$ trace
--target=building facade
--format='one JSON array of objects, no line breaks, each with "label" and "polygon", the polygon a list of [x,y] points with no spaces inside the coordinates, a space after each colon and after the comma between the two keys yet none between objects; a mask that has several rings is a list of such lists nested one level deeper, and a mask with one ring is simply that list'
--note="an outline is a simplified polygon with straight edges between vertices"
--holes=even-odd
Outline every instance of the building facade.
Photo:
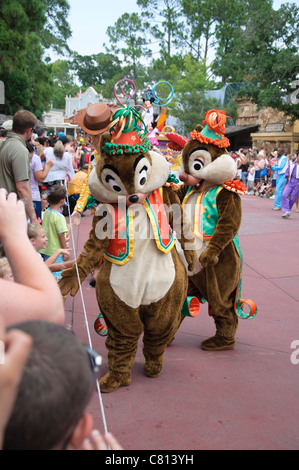
[{"label": "building facade", "polygon": [[236,125],[243,126],[250,126],[255,125],[259,126],[258,130],[251,132],[250,135],[252,142],[252,147],[260,148],[265,145],[267,151],[271,151],[275,148],[283,147],[288,154],[292,154],[294,150],[299,150],[299,121],[292,123],[289,117],[283,112],[272,108],[266,107],[258,110],[256,104],[249,101],[239,100],[238,103],[238,117],[236,121]]},{"label": "building facade", "polygon": [[91,85],[85,92],[81,92],[81,90],[77,93],[75,97],[67,96],[66,97],[65,118],[68,119],[75,115],[79,110],[84,109],[93,104],[100,102],[104,102],[102,96],[98,93],[96,91]]},{"label": "building facade", "polygon": [[76,136],[76,130],[78,127],[77,125],[65,122],[65,109],[53,109],[53,108],[43,114],[42,118],[44,126],[48,132],[53,132],[54,135],[58,135],[59,132],[64,132],[65,135],[70,135],[74,137]]},{"label": "building facade", "polygon": [[74,137],[78,136],[80,129],[74,119],[75,113],[76,115],[79,110],[84,109],[93,104],[101,102],[108,102],[91,86],[84,92],[80,91],[73,97],[67,95],[65,99],[65,109],[51,109],[43,114],[43,120],[44,124],[47,129],[52,129],[56,136],[59,132],[63,132],[67,135],[71,135]]}]

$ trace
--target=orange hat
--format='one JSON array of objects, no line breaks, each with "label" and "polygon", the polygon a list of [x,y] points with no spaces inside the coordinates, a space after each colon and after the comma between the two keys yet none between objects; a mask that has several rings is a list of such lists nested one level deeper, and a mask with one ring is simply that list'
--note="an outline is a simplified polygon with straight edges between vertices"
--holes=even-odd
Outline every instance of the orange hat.
[{"label": "orange hat", "polygon": [[212,109],[205,114],[205,119],[202,123],[207,125],[202,129],[201,133],[195,130],[190,133],[190,139],[197,140],[205,144],[211,144],[216,146],[220,148],[226,148],[230,146],[230,143],[227,137],[224,136],[225,130],[225,125],[226,121],[229,116],[226,116],[226,111],[220,110]]}]

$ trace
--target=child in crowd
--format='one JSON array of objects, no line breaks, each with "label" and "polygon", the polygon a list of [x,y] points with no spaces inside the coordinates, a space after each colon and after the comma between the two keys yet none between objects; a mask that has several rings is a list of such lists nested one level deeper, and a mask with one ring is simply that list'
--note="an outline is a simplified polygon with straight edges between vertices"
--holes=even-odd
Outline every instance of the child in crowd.
[{"label": "child in crowd", "polygon": [[[69,250],[60,248],[56,250],[56,252],[45,261],[46,266],[47,265],[51,272],[60,272],[73,266],[75,260],[69,260],[70,255]],[[39,252],[45,249],[48,241],[43,226],[39,224],[35,225],[30,223],[28,226],[28,236],[31,243],[35,249],[37,253],[41,256]],[[62,256],[64,257],[64,263],[56,263],[57,259]]]},{"label": "child in crowd", "polygon": [[48,199],[48,195],[46,191],[42,191],[41,194],[41,206],[42,210],[41,215],[41,220],[43,220],[43,217],[44,213],[49,206]]},{"label": "child in crowd", "polygon": [[50,170],[54,164],[52,160],[49,160],[46,164],[44,169],[40,158],[36,153],[35,155],[33,146],[27,143],[27,148],[29,152],[30,158],[30,164],[31,172],[30,185],[32,197],[33,202],[36,214],[38,219],[41,220],[42,216],[42,207],[40,191],[39,186],[47,176]]},{"label": "child in crowd", "polygon": [[14,277],[8,260],[6,257],[2,257],[1,259],[0,257],[0,278],[6,280],[13,282],[14,281]]},{"label": "child in crowd", "polygon": [[[26,362],[18,388],[13,410],[4,431],[3,450],[70,450],[82,448],[86,450],[107,450],[107,445],[97,432],[97,440],[91,432],[93,428],[93,419],[91,414],[85,410],[96,387],[96,381],[102,359],[96,352],[85,346],[81,342],[75,335],[64,327],[45,321],[30,321],[12,325],[8,331],[16,331],[27,335],[32,342],[29,358]],[[123,450],[113,436],[106,435],[106,442],[114,450]],[[92,449],[86,440],[90,435],[93,439],[97,448]]]},{"label": "child in crowd", "polygon": [[254,161],[251,161],[248,168],[247,188],[247,189],[246,193],[249,194],[251,193],[254,187],[255,175],[255,165]]},{"label": "child in crowd", "polygon": [[[45,234],[47,238],[46,247],[40,250],[40,253],[44,256],[45,262],[60,249],[67,250],[67,241],[66,236],[68,233],[68,229],[65,217],[60,212],[60,208],[65,204],[66,192],[65,188],[59,185],[56,185],[51,188],[47,199],[50,207],[45,212],[43,218],[42,225],[45,230]],[[63,254],[58,256],[55,262],[56,264],[63,263],[67,255]],[[61,277],[61,271],[52,274],[58,281]]]}]

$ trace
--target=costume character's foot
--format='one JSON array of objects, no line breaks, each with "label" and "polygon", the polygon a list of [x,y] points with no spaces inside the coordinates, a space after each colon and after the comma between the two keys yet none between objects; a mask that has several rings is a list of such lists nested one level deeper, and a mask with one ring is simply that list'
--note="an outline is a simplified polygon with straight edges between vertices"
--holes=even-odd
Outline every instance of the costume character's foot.
[{"label": "costume character's foot", "polygon": [[210,351],[212,351],[233,350],[235,347],[235,342],[236,344],[235,338],[227,338],[223,336],[220,336],[216,334],[214,337],[209,338],[201,343],[201,347],[203,350]]},{"label": "costume character's foot", "polygon": [[145,359],[146,359],[145,366],[144,364],[144,369],[146,376],[153,378],[158,377],[162,371],[163,367],[163,357],[164,355],[157,357],[149,356],[147,355]]},{"label": "costume character's foot", "polygon": [[120,387],[123,386],[127,386],[131,384],[131,374],[129,373],[123,373],[112,371],[108,371],[104,377],[99,381],[100,391],[103,393],[108,393],[112,392],[116,390]]}]

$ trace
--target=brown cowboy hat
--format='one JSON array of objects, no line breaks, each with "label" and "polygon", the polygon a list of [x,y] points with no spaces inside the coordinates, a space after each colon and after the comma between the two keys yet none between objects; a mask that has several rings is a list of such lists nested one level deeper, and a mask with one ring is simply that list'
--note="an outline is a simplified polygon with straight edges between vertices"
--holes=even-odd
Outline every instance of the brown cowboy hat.
[{"label": "brown cowboy hat", "polygon": [[112,116],[119,107],[113,104],[96,103],[96,104],[91,105],[85,109],[80,110],[75,116],[75,118],[78,124],[84,131],[90,135],[98,135],[108,130],[108,127],[111,121]]}]

